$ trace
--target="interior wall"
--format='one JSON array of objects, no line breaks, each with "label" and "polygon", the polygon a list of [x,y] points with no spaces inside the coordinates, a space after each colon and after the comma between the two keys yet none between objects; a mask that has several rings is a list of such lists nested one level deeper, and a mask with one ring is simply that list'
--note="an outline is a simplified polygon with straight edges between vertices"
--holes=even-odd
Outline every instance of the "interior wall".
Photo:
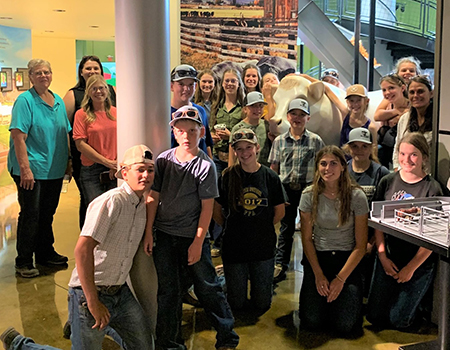
[{"label": "interior wall", "polygon": [[76,54],[76,49],[75,40],[72,38],[54,38],[46,36],[45,37],[37,35],[32,30],[32,58],[41,58],[49,61],[52,67],[53,75],[53,80],[50,89],[62,98],[63,98],[68,89],[76,84],[76,72],[75,68]]}]

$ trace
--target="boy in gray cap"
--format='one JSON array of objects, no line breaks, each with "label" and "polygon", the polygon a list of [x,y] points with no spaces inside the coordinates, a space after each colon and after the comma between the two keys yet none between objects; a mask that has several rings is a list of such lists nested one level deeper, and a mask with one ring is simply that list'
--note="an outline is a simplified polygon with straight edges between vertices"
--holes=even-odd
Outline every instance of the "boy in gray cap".
[{"label": "boy in gray cap", "polygon": [[300,199],[302,191],[313,181],[314,173],[314,162],[316,153],[325,146],[320,136],[307,130],[306,125],[310,118],[309,106],[307,100],[300,98],[296,98],[289,103],[287,115],[287,119],[290,124],[290,129],[285,133],[280,135],[274,140],[270,154],[268,159],[271,164],[271,169],[278,173],[288,196],[289,200],[289,204],[286,208],[284,217],[281,221],[280,235],[278,237],[278,245],[274,278],[274,282],[278,282],[282,280],[286,277],[286,272],[289,266],[293,241],[293,236],[295,232],[295,221],[297,216]]}]

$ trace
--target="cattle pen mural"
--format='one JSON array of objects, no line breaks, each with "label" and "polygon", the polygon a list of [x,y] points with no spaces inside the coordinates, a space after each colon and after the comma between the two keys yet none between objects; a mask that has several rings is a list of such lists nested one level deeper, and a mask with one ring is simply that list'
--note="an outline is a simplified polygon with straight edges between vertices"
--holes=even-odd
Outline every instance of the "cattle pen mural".
[{"label": "cattle pen mural", "polygon": [[191,64],[200,70],[211,67],[218,62],[229,61],[241,62],[251,60],[258,60],[268,56],[282,57],[292,61],[292,65],[296,66],[297,52],[296,48],[298,4],[296,0],[237,0],[221,1],[181,0],[181,50],[182,62]]}]

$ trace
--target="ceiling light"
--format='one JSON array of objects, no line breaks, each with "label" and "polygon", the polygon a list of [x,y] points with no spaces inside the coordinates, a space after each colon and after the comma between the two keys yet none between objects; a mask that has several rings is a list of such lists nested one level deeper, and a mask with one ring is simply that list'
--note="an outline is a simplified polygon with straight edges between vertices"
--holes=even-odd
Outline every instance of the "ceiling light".
[{"label": "ceiling light", "polygon": [[54,31],[52,30],[45,30],[46,33],[54,33]]},{"label": "ceiling light", "polygon": [[12,17],[2,16],[1,15],[0,20],[12,20],[13,18]]},{"label": "ceiling light", "polygon": [[57,12],[63,13],[67,11],[64,9],[55,9],[52,11]]},{"label": "ceiling light", "polygon": [[95,29],[98,29],[100,27],[97,25],[92,25],[88,27]]}]

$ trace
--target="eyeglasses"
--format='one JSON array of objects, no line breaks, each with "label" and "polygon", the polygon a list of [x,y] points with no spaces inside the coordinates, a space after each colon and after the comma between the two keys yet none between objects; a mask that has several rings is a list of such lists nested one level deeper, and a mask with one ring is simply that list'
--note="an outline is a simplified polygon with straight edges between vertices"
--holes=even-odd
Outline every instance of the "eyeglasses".
[{"label": "eyeglasses", "polygon": [[48,76],[52,74],[52,72],[50,71],[38,71],[31,73],[35,76]]},{"label": "eyeglasses", "polygon": [[248,140],[254,142],[256,142],[256,136],[253,132],[249,131],[236,131],[232,136],[232,142],[235,142],[243,140]]},{"label": "eyeglasses", "polygon": [[179,70],[172,72],[171,77],[172,81],[173,80],[181,78],[190,78],[195,79],[197,76],[198,72],[195,70]]},{"label": "eyeglasses", "polygon": [[235,84],[239,81],[236,79],[226,79],[223,81],[227,84]]},{"label": "eyeglasses", "polygon": [[194,119],[196,119],[201,122],[201,120],[197,111],[192,109],[188,109],[188,110],[181,111],[177,111],[173,113],[172,114],[172,120],[179,118],[186,117]]},{"label": "eyeglasses", "polygon": [[105,91],[106,89],[106,87],[105,86],[102,86],[98,87],[92,87],[91,89],[93,93],[94,91],[94,93],[98,91],[101,92]]}]

